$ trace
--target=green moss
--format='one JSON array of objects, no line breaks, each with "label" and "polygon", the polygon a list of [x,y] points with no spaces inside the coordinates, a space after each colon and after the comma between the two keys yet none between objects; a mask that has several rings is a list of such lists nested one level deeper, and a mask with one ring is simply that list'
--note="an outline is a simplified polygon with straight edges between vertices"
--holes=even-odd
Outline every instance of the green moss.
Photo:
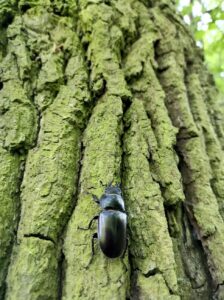
[{"label": "green moss", "polygon": [[1,162],[0,191],[1,195],[0,232],[1,239],[0,252],[0,273],[1,297],[3,297],[4,290],[3,286],[10,258],[12,248],[16,233],[20,211],[20,182],[22,174],[22,163],[25,159],[24,153],[34,145],[36,139],[37,129],[37,112],[24,86],[24,82],[27,78],[27,72],[30,71],[30,62],[28,53],[25,47],[23,36],[19,36],[21,27],[21,19],[16,17],[15,22],[16,26],[10,25],[7,30],[8,44],[6,50],[7,54],[1,62],[0,69],[0,79],[2,86],[0,93],[0,113],[1,117],[0,126]]},{"label": "green moss", "polygon": [[[58,282],[59,278],[58,262],[58,247],[60,237],[74,206],[79,168],[81,141],[81,132],[86,122],[91,104],[91,100],[88,88],[88,76],[79,40],[76,34],[69,28],[74,25],[70,19],[57,17],[48,12],[43,13],[43,8],[34,7],[28,10],[22,19],[19,29],[15,26],[19,21],[15,20],[8,33],[12,40],[9,48],[15,58],[15,69],[19,71],[15,74],[12,68],[7,70],[7,64],[3,65],[6,71],[3,80],[7,81],[3,90],[7,87],[8,82],[16,82],[14,92],[7,93],[11,97],[2,102],[2,111],[6,114],[11,108],[15,112],[13,104],[16,103],[18,112],[23,112],[22,108],[34,107],[25,96],[30,94],[40,112],[38,138],[33,148],[29,150],[26,165],[22,186],[21,199],[21,214],[18,232],[18,245],[14,245],[14,252],[11,266],[9,270],[7,295],[7,299],[56,299],[58,295]],[[23,150],[22,138],[28,140],[26,130],[35,130],[34,125],[23,126],[17,119],[15,123],[19,129],[12,131],[11,136],[19,140]],[[18,53],[13,50],[17,40],[23,50],[23,41],[31,61],[31,66],[22,53]],[[24,89],[20,88],[20,98],[18,97],[19,81],[20,76],[23,82]],[[30,117],[24,108],[27,121],[35,119]],[[27,70],[30,70],[30,81],[25,74]],[[24,33],[19,41],[16,36],[21,34],[21,29]],[[20,138],[19,131],[23,129]]]},{"label": "green moss", "polygon": [[[209,73],[204,64],[200,64],[200,66],[197,70],[198,75],[199,73],[199,78],[201,86],[203,89],[204,96],[205,102],[211,122],[222,147],[223,150],[224,148],[224,121],[222,115],[223,117],[223,101],[221,95],[219,95],[219,93],[215,84],[213,76]],[[198,56],[199,61],[202,61],[201,60]]]},{"label": "green moss", "polygon": [[21,171],[20,166],[21,162],[21,158],[17,155],[10,154],[6,150],[1,147],[0,150],[0,204],[1,208],[0,213],[0,234],[1,238],[0,249],[0,298],[3,297],[4,283],[5,277],[7,273],[7,269],[9,262],[12,245],[13,243],[19,215],[19,209],[20,205],[19,200],[19,187]]},{"label": "green moss", "polygon": [[64,244],[65,262],[65,276],[63,292],[63,299],[83,299],[87,298],[99,299],[103,298],[110,299],[124,299],[128,292],[129,276],[127,269],[127,256],[124,262],[120,259],[106,259],[100,250],[97,243],[95,246],[95,254],[91,260],[91,240],[94,230],[85,231],[79,230],[77,226],[86,227],[91,219],[100,212],[92,199],[91,193],[96,194],[99,198],[105,189],[101,184],[108,185],[113,179],[113,183],[120,182],[121,149],[120,142],[122,131],[122,126],[121,122],[122,116],[122,103],[119,97],[105,95],[96,105],[93,112],[84,135],[84,145],[85,149],[84,153],[82,170],[80,180],[80,191],[76,208],[69,222]]},{"label": "green moss", "polygon": [[41,111],[47,108],[53,101],[60,89],[60,86],[64,84],[65,80],[64,71],[72,49],[71,43],[74,42],[74,47],[77,47],[77,38],[70,28],[74,25],[70,18],[60,18],[50,13],[42,7],[33,7],[23,17],[23,25],[27,33],[26,35],[27,45],[34,60],[32,62],[33,66],[32,71],[33,69],[33,87],[35,87],[34,100],[38,107]]},{"label": "green moss", "polygon": [[[181,165],[180,164],[185,187],[186,203],[189,218],[196,231],[198,237],[201,241],[202,245],[207,256],[207,265],[215,284],[223,283],[223,268],[224,256],[222,255],[224,230],[224,224],[219,212],[217,200],[212,190],[210,183],[212,176],[209,160],[206,152],[203,133],[196,125],[193,118],[192,111],[196,112],[195,107],[188,99],[185,84],[185,79],[182,60],[184,60],[183,43],[177,39],[172,32],[163,39],[158,47],[158,59],[160,72],[160,81],[166,93],[166,102],[173,124],[179,128],[178,139],[178,150],[182,158]],[[161,23],[160,27],[163,35],[167,34],[168,19],[166,23]],[[176,40],[176,44],[172,43]],[[179,53],[178,57],[175,55]],[[183,59],[180,58],[182,54]]]},{"label": "green moss", "polygon": [[[174,14],[173,8],[168,1],[100,0],[61,1],[19,0],[17,14],[6,32],[3,27],[4,46],[8,37],[6,50],[0,44],[0,81],[3,85],[0,92],[1,138],[2,176],[1,203],[2,207],[0,231],[3,237],[0,247],[0,282],[4,283],[19,212],[19,196],[23,202],[17,242],[14,246],[7,282],[7,299],[56,299],[60,296],[59,285],[62,289],[63,299],[124,299],[130,297],[141,299],[205,299],[210,296],[211,288],[206,264],[203,259],[203,250],[207,256],[207,261],[214,283],[223,283],[223,222],[219,214],[216,198],[211,188],[222,198],[222,170],[220,148],[210,125],[206,107],[197,104],[202,101],[199,78],[193,72],[188,79],[193,89],[190,102],[185,88],[186,53],[193,58],[192,42],[179,17]],[[91,257],[91,239],[93,231],[80,231],[77,226],[85,227],[93,216],[100,212],[91,198],[91,193],[101,196],[108,182],[121,183],[128,212],[130,231],[130,269],[128,258],[110,260],[105,258],[97,245],[95,245],[96,254]],[[9,1],[0,5],[0,16],[5,25],[14,14],[14,1]],[[179,209],[184,196],[178,164],[181,169],[186,191],[185,207],[189,218],[194,227],[194,236],[189,235],[192,229],[186,220],[186,212]],[[20,196],[19,189],[20,165],[29,151]],[[222,139],[222,124],[215,119],[211,104],[209,113]],[[65,263],[63,272],[60,265],[60,246],[64,238]],[[83,134],[93,104],[95,104],[88,126]],[[175,152],[177,132],[179,158]],[[70,217],[65,237],[61,235]],[[81,151],[81,139],[84,145],[83,158]],[[200,239],[203,246],[202,250],[199,243],[193,239]],[[128,109],[123,120],[123,108]],[[77,198],[77,206],[70,218]],[[203,83],[204,90],[211,84]]]},{"label": "green moss", "polygon": [[153,179],[151,173],[150,160],[150,147],[154,144],[151,126],[146,114],[143,103],[136,98],[125,116],[125,126],[128,128],[124,137],[124,183],[125,189],[124,193],[129,219],[130,234],[131,238],[130,251],[134,270],[139,270],[139,276],[137,272],[136,277],[144,275],[147,277],[156,270],[160,273],[159,277],[163,278],[165,283],[163,288],[164,290],[159,292],[160,282],[157,286],[156,280],[148,278],[148,281],[144,280],[144,285],[139,287],[141,295],[141,288],[145,292],[147,283],[148,295],[152,289],[159,293],[153,296],[159,299],[160,293],[169,295],[170,291],[177,294],[177,282],[174,257],[171,240],[168,231],[166,218],[163,205],[163,200],[159,186]]},{"label": "green moss", "polygon": [[211,177],[211,172],[208,159],[206,155],[205,149],[202,145],[200,138],[194,138],[189,140],[183,141],[179,143],[179,147],[181,147],[182,153],[184,157],[185,164],[191,169],[191,174],[187,173],[184,178],[184,183],[192,182],[192,187],[189,191],[188,199],[186,200],[192,201],[192,207],[194,214],[195,218],[203,236],[207,237],[211,235],[216,235],[217,228],[220,227],[221,232],[223,229],[223,222],[219,213],[218,205],[215,197],[210,186],[209,173]]},{"label": "green moss", "polygon": [[149,18],[149,12],[143,7],[145,6],[138,4],[137,8],[141,16],[139,29],[141,33],[140,37],[132,46],[126,59],[125,68],[126,77],[131,81],[131,89],[133,93],[138,99],[143,101],[145,106],[146,111],[150,118],[156,141],[150,143],[150,150],[152,157],[151,170],[156,181],[159,182],[163,190],[163,195],[166,205],[172,205],[184,199],[181,180],[181,175],[177,167],[178,159],[173,148],[176,142],[176,136],[177,130],[172,124],[165,106],[165,95],[161,87],[153,68],[156,64],[154,57],[154,49],[153,42],[157,40],[160,36],[151,20]]},{"label": "green moss", "polygon": [[[28,155],[22,189],[22,211],[19,232],[19,236],[31,233],[39,233],[50,237],[56,241],[68,217],[72,204],[72,197],[77,176],[80,143],[79,145],[80,132],[67,122],[63,122],[64,115],[60,115],[64,110],[55,110],[44,114],[42,121],[40,135],[37,148],[30,151]],[[67,104],[63,103],[59,108],[63,108],[70,104],[68,100]]]},{"label": "green moss", "polygon": [[136,288],[136,299],[151,300],[158,299],[158,300],[162,299],[171,300],[176,300],[180,299],[180,297],[176,295],[170,295],[163,277],[161,274],[157,274],[151,277],[147,278],[141,274],[137,277]]},{"label": "green moss", "polygon": [[[167,63],[166,65],[161,67],[161,69],[167,66],[168,70],[163,72],[160,76],[163,88],[166,92],[167,99],[167,104],[169,111],[173,110],[171,117],[173,122],[175,126],[179,128],[183,135],[187,137],[196,136],[199,134],[191,113],[186,93],[186,89],[183,81],[184,79],[184,75],[180,66],[176,64],[175,60],[175,56],[173,54],[169,54],[161,58],[163,64]],[[174,101],[177,93],[179,97],[177,102]],[[170,85],[175,86],[174,90],[169,88]],[[169,84],[167,87],[167,80],[169,76]]]},{"label": "green moss", "polygon": [[[212,85],[210,85],[211,83],[207,86],[203,86],[204,92],[207,100],[206,103],[211,120],[212,123],[216,133],[219,139],[222,149],[224,149],[224,122],[223,118],[224,112],[223,105],[223,101],[221,97],[218,94],[216,87]],[[214,102],[212,101],[214,98]]]},{"label": "green moss", "polygon": [[123,48],[128,46],[134,39],[136,39],[139,28],[137,27],[137,23],[139,16],[138,11],[135,10],[134,5],[137,2],[133,0],[117,0],[115,1],[111,1],[112,6],[115,10],[115,24],[117,24],[123,33],[125,40],[125,45],[123,45]]},{"label": "green moss", "polygon": [[96,5],[88,5],[88,7],[80,12],[80,26],[84,35],[83,42],[88,43],[88,59],[91,63],[91,74],[90,76],[92,89],[95,94],[99,94],[103,92],[106,87],[109,94],[116,95],[125,98],[130,97],[130,92],[128,91],[123,72],[120,67],[120,47],[122,43],[122,33],[118,27],[112,27],[112,23],[115,16],[113,9],[109,6],[104,4]]},{"label": "green moss", "polygon": [[21,11],[25,11],[31,9],[29,8],[39,7],[37,8],[43,7],[47,9],[49,11],[51,11],[61,16],[67,15],[68,16],[74,17],[77,11],[77,1],[67,0],[63,1],[63,2],[59,0],[50,1],[50,0],[24,0],[19,0],[18,6]]},{"label": "green moss", "polygon": [[20,82],[13,80],[3,83],[3,88],[0,92],[0,108],[2,113],[1,122],[1,141],[3,146],[7,149],[13,150],[18,149],[28,149],[33,146],[36,138],[37,128],[37,115],[36,110],[34,106],[29,100],[26,95],[22,87]]},{"label": "green moss", "polygon": [[25,299],[30,300],[37,300],[41,299],[52,300],[57,300],[58,287],[57,276],[58,272],[57,253],[56,249],[52,242],[30,237],[23,239],[21,244],[14,249],[14,253],[7,281],[8,288],[6,296],[6,300],[21,300]]},{"label": "green moss", "polygon": [[2,115],[1,120],[1,143],[6,149],[23,151],[28,149],[34,145],[37,133],[37,112],[31,100],[31,95],[27,91],[23,84],[26,79],[31,68],[30,58],[26,48],[23,36],[20,36],[21,28],[21,18],[15,18],[15,24],[10,25],[7,31],[7,35],[10,39],[8,44],[7,55],[2,62],[0,66],[1,72],[1,80],[3,87],[0,92],[0,114]]},{"label": "green moss", "polygon": [[70,213],[73,201],[72,196],[75,191],[75,187],[77,179],[80,156],[80,137],[81,133],[80,129],[84,126],[86,118],[88,114],[87,106],[89,99],[87,84],[87,76],[80,53],[74,44],[74,52],[68,62],[65,73],[68,77],[67,85],[61,86],[59,93],[52,104],[43,112],[37,146],[29,152],[28,156],[23,184],[22,199],[22,211],[19,234],[20,236],[31,233],[39,233],[49,237],[56,241],[60,234]]},{"label": "green moss", "polygon": [[191,68],[189,68],[187,78],[187,84],[189,97],[189,101],[191,105],[191,109],[196,123],[201,130],[204,136],[206,151],[209,158],[210,164],[212,171],[211,185],[216,196],[217,196],[220,212],[224,220],[224,157],[221,146],[211,122],[211,120],[208,113],[206,104],[204,100],[204,92],[201,86],[200,81],[199,75],[196,69],[201,67],[196,65]]}]

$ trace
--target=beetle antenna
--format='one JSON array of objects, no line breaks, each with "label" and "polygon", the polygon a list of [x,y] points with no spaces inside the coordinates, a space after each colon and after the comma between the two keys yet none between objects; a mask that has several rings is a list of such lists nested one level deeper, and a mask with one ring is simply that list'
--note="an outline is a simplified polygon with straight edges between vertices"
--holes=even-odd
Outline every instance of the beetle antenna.
[{"label": "beetle antenna", "polygon": [[100,184],[104,187],[110,187],[112,184],[113,180],[108,184],[104,184],[102,180],[100,180]]},{"label": "beetle antenna", "polygon": [[109,184],[109,185],[107,186],[112,187],[113,179],[112,179]]},{"label": "beetle antenna", "polygon": [[183,204],[186,206],[193,207],[194,205],[195,204],[189,201],[185,200],[184,199]]}]

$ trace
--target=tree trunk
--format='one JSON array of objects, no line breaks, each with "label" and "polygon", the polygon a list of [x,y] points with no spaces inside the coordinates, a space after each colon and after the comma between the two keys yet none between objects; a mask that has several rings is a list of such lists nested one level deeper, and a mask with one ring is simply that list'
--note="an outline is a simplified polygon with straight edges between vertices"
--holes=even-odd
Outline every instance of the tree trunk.
[{"label": "tree trunk", "polygon": [[[85,299],[136,299],[169,300],[186,299],[224,299],[224,162],[223,158],[224,136],[224,120],[214,84],[204,65],[201,51],[196,48],[194,40],[170,1],[110,0],[51,1],[11,0],[0,3],[1,36],[0,51],[0,111],[1,115],[0,198],[0,299],[10,300]],[[97,227],[85,232],[77,227],[86,227],[92,217],[99,213],[99,208],[92,200],[92,193],[100,198],[109,182],[121,184],[128,216],[129,239],[127,252],[124,258],[109,259],[104,256],[96,243],[93,258],[91,251],[91,238]]]}]

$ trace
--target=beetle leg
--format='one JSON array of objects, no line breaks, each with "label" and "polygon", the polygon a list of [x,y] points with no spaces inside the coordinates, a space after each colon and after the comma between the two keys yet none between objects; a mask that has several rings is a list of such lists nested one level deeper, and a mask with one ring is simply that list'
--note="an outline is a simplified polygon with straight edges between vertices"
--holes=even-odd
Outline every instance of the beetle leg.
[{"label": "beetle leg", "polygon": [[107,186],[112,187],[113,179],[112,179],[109,184],[109,185]]},{"label": "beetle leg", "polygon": [[98,239],[98,234],[96,233],[94,233],[92,237],[92,257],[94,254],[94,240],[97,239]]},{"label": "beetle leg", "polygon": [[119,183],[117,182],[115,186],[115,187],[120,188],[121,188],[121,183]]},{"label": "beetle leg", "polygon": [[87,267],[92,263],[94,252],[94,240],[98,238],[97,232],[96,234],[95,232],[92,236],[91,247],[92,254],[89,262]]},{"label": "beetle leg", "polygon": [[94,216],[90,222],[87,228],[83,228],[78,226],[78,229],[83,230],[89,230],[91,228],[93,221],[98,219],[99,218],[98,214],[97,216]]},{"label": "beetle leg", "polygon": [[128,245],[128,238],[126,238],[126,244],[125,249],[121,257],[123,259],[126,253]]},{"label": "beetle leg", "polygon": [[92,197],[94,201],[98,204],[100,203],[100,202],[97,196],[93,194],[92,193]]},{"label": "beetle leg", "polygon": [[128,244],[128,238],[126,238],[126,246],[124,251],[121,257],[121,261],[123,265],[125,270],[128,271],[128,268],[124,261],[124,258],[127,250]]},{"label": "beetle leg", "polygon": [[99,198],[95,195],[91,193],[87,192],[86,193],[86,194],[91,195],[94,201],[99,204],[100,203]]}]

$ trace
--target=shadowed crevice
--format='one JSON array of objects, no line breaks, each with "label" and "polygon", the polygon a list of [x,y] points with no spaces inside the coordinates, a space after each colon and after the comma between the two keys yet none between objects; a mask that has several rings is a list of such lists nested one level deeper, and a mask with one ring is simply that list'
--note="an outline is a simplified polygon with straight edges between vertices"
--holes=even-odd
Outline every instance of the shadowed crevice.
[{"label": "shadowed crevice", "polygon": [[[196,165],[192,162],[195,158],[196,162],[199,159],[195,148],[199,147],[200,135],[196,127],[191,114],[191,108],[188,102],[184,80],[184,66],[177,59],[175,52],[181,53],[181,47],[176,46],[177,49],[165,44],[161,41],[155,45],[156,59],[162,72],[157,72],[157,75],[166,94],[166,106],[173,124],[179,129],[177,136],[177,142],[174,148],[179,161],[178,166],[183,182],[183,186],[185,197],[184,206],[180,207],[180,214],[175,217],[176,224],[179,228],[179,232],[173,236],[174,249],[175,249],[178,268],[178,276],[185,276],[191,285],[190,289],[183,292],[183,296],[186,292],[193,297],[200,296],[207,297],[212,294],[212,281],[208,266],[208,262],[205,258],[206,246],[202,241],[203,239],[201,229],[198,224],[193,213],[191,213],[195,203],[192,203],[193,196],[198,194],[195,182],[200,182],[200,177],[196,170]],[[185,214],[190,221],[191,227],[185,225],[182,220]],[[193,290],[201,289],[198,294],[194,294]],[[194,235],[202,242],[201,244],[194,239]],[[198,263],[198,271],[193,266]],[[165,30],[161,23],[161,31]],[[183,284],[183,289],[187,289]],[[207,259],[211,254],[209,252]],[[173,62],[171,65],[169,60]],[[196,155],[193,159],[192,155]],[[202,173],[204,170],[200,170]],[[203,156],[203,148],[202,153]]]},{"label": "shadowed crevice", "polygon": [[63,285],[65,274],[65,265],[64,267],[65,261],[65,256],[63,252],[64,251],[61,251],[61,255],[58,262],[58,283],[59,281],[58,286],[58,296],[57,300],[61,300],[62,298],[63,289]]},{"label": "shadowed crevice", "polygon": [[26,238],[31,238],[29,237],[33,238],[37,238],[43,240],[50,241],[54,244],[56,244],[54,240],[51,238],[47,236],[40,234],[35,234],[29,233],[31,234],[24,234],[25,239]]},{"label": "shadowed crevice", "polygon": [[27,12],[27,10],[28,10],[32,7],[28,4],[22,4],[24,5],[20,5],[20,10],[22,14]]},{"label": "shadowed crevice", "polygon": [[162,274],[162,273],[157,267],[156,268],[149,270],[146,274],[142,274],[147,278],[153,276],[157,274]]}]

